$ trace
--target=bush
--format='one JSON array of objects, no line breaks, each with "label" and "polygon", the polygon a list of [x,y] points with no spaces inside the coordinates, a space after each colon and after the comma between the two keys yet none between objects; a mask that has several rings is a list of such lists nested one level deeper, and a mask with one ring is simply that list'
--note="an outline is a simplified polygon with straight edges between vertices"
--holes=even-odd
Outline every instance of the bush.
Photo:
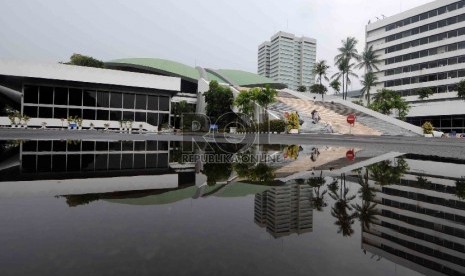
[{"label": "bush", "polygon": [[433,134],[433,129],[434,129],[432,124],[430,122],[426,122],[422,125],[423,131],[423,133],[426,134]]},{"label": "bush", "polygon": [[294,113],[290,113],[288,119],[288,130],[295,129],[299,129],[300,127],[299,118],[297,114],[293,112]]},{"label": "bush", "polygon": [[276,132],[278,133],[285,132],[286,127],[286,123],[282,120],[272,120],[268,122],[270,123],[269,124],[270,132]]}]

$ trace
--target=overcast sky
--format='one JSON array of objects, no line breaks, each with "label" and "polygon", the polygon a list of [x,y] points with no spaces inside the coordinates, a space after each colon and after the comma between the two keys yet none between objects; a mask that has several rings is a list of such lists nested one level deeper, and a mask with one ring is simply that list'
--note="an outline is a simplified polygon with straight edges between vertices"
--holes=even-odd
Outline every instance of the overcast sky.
[{"label": "overcast sky", "polygon": [[[389,16],[432,1],[430,0],[233,0],[73,0],[0,0],[0,58],[7,58],[46,61],[66,61],[72,53],[80,53],[104,60],[132,57],[154,57],[174,60],[190,65],[200,65],[204,67],[241,69],[253,72],[257,71],[257,48],[259,44],[268,39],[276,32],[281,30],[317,39],[317,60],[326,59],[333,66],[333,59],[342,40],[348,36],[355,36],[359,41],[359,52],[363,49],[365,24],[370,20],[374,20],[382,15]],[[354,87],[360,86],[354,82]]]}]

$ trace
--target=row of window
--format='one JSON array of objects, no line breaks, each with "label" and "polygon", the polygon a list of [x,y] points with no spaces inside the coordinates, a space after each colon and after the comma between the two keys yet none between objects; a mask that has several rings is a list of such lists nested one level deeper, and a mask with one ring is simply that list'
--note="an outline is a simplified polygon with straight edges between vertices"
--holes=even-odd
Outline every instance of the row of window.
[{"label": "row of window", "polygon": [[[384,84],[385,87],[390,87],[403,85],[407,85],[411,84],[428,82],[442,80],[447,79],[460,78],[465,77],[465,69],[461,69],[463,70],[456,70],[425,75],[410,77],[399,79],[387,81]],[[438,93],[447,92],[445,91],[438,91]],[[448,90],[451,91],[456,91],[454,90]]]},{"label": "row of window", "polygon": [[439,246],[451,249],[457,251],[465,253],[465,245],[447,240],[443,239],[442,237],[434,236],[408,228],[382,221],[382,226],[396,231],[402,234],[418,239],[422,240],[439,245]]},{"label": "row of window", "polygon": [[411,123],[411,124],[419,126],[423,125],[427,121],[432,123],[435,129],[442,131],[446,133],[452,132],[459,133],[465,133],[465,115],[447,115],[443,116],[435,116],[419,117],[407,118],[407,122]]},{"label": "row of window", "polygon": [[465,1],[461,1],[445,6],[430,11],[401,20],[386,26],[384,31],[388,31],[411,24],[434,17],[438,15],[444,14],[444,13],[456,10],[464,7],[464,3]]},{"label": "row of window", "polygon": [[422,214],[433,217],[442,219],[461,224],[465,224],[465,216],[461,216],[456,214],[449,213],[437,210],[438,209],[432,209],[421,207],[415,204],[411,204],[383,198],[382,203],[384,205],[393,207],[399,209],[399,211],[403,210],[407,210],[415,213]]},{"label": "row of window", "polygon": [[24,154],[30,152],[34,153],[41,152],[52,152],[56,153],[61,152],[71,152],[94,151],[110,152],[131,151],[139,151],[143,152],[150,151],[168,151],[168,141],[93,141],[81,141],[41,140],[39,141],[28,141],[24,143],[22,149]]},{"label": "row of window", "polygon": [[387,76],[404,73],[412,72],[420,70],[440,67],[450,65],[454,65],[460,63],[465,63],[465,55],[453,57],[446,59],[436,60],[419,64],[410,65],[396,68],[387,70],[385,72],[385,76]]},{"label": "row of window", "polygon": [[[417,201],[427,202],[428,203],[447,207],[461,210],[465,210],[465,201],[455,200],[451,200],[443,198],[435,197],[428,195],[420,193],[404,191],[387,187],[383,187],[383,193],[393,196],[405,198]],[[429,185],[429,183],[424,183],[424,185]]]},{"label": "row of window", "polygon": [[[428,87],[432,89],[433,93],[441,93],[452,92],[457,91],[457,84],[453,84],[449,85],[445,85]],[[403,97],[409,96],[413,96],[418,95],[416,87],[415,89],[397,90],[396,92],[400,94]]]},{"label": "row of window", "polygon": [[452,227],[445,225],[438,225],[431,221],[428,221],[416,218],[403,215],[399,213],[395,213],[391,211],[383,209],[381,212],[382,216],[393,219],[405,222],[405,223],[432,230],[445,233],[460,238],[465,239],[465,230],[461,228],[458,224],[457,227]]},{"label": "row of window", "polygon": [[68,106],[77,106],[132,109],[160,111],[169,111],[170,105],[169,97],[165,96],[150,95],[130,93],[100,91],[75,88],[41,86],[24,86],[24,103],[57,105]]},{"label": "row of window", "polygon": [[465,14],[460,14],[462,15],[455,16],[435,22],[418,27],[414,28],[401,32],[388,36],[385,39],[385,43],[390,42],[404,38],[421,33],[422,33],[440,28],[441,28],[455,24],[459,22],[465,21]]},{"label": "row of window", "polygon": [[450,38],[453,38],[459,36],[465,35],[465,28],[462,28],[458,29],[449,31],[439,34],[410,41],[392,46],[385,49],[385,54],[394,52],[399,51],[413,47],[415,47],[439,41]]},{"label": "row of window", "polygon": [[410,53],[403,55],[390,58],[386,59],[385,62],[386,65],[403,62],[411,60],[439,54],[442,54],[446,52],[456,51],[458,50],[465,49],[465,41],[461,41],[461,42],[449,44],[449,45],[442,46],[424,50]]},{"label": "row of window", "polygon": [[460,275],[461,272],[455,270],[443,265],[432,261],[428,259],[424,258],[396,249],[382,243],[381,248],[381,249],[393,255],[398,257],[403,258],[411,262],[416,263],[422,266],[430,269],[435,270],[445,275]]},{"label": "row of window", "polygon": [[429,256],[430,256],[453,263],[461,266],[465,266],[465,259],[446,253],[436,249],[431,248],[427,246],[410,241],[395,237],[385,233],[381,233],[381,237],[402,246]]},{"label": "row of window", "polygon": [[[429,185],[419,187],[423,190],[429,190],[438,192],[446,194],[451,194],[455,195],[456,191],[455,187],[442,184],[433,183],[429,183]],[[460,116],[454,115],[452,116],[447,116],[450,121],[454,126],[459,127],[463,127],[464,125],[465,116]],[[401,182],[397,185],[400,185],[410,187],[414,187],[418,188],[420,184],[416,181],[404,179],[401,179]],[[464,208],[465,210],[465,201],[455,201],[455,203],[461,206],[456,208]]]},{"label": "row of window", "polygon": [[168,153],[163,153],[159,154],[90,154],[76,155],[78,154],[68,155],[61,154],[53,155],[22,155],[22,171],[27,173],[44,172],[68,172],[91,171],[102,171],[128,169],[143,169],[164,168],[168,168]]},{"label": "row of window", "polygon": [[157,126],[166,123],[168,123],[169,113],[145,112],[139,112],[102,109],[91,109],[52,107],[35,106],[25,105],[24,108],[23,113],[32,118],[46,118],[65,119],[71,116],[75,117],[76,116],[86,120],[96,120],[109,121],[130,120],[140,122],[146,122],[152,125]]}]

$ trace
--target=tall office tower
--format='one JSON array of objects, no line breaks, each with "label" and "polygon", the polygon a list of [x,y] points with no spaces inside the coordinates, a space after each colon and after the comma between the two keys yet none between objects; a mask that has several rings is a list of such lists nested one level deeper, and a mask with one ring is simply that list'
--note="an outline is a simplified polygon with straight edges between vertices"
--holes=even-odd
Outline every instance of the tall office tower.
[{"label": "tall office tower", "polygon": [[302,85],[308,88],[314,84],[315,75],[312,73],[316,58],[316,39],[305,37],[297,37],[293,34],[283,32],[279,32],[271,37],[270,41],[267,41],[259,45],[258,52],[258,74],[272,79],[279,82],[287,85],[290,89],[295,90]]},{"label": "tall office tower", "polygon": [[254,221],[261,227],[266,227],[267,231],[275,238],[289,235],[293,233],[300,234],[313,231],[313,210],[312,206],[313,190],[307,185],[300,185],[295,184],[284,186],[271,188],[271,189],[255,195]]},{"label": "tall office tower", "polygon": [[407,155],[405,159],[409,168],[408,172],[404,174],[398,182],[387,185],[375,185],[374,181],[370,179],[370,185],[378,190],[375,194],[372,204],[376,203],[377,215],[370,227],[362,228],[362,248],[370,253],[379,256],[375,259],[384,258],[425,275],[464,275],[465,269],[465,201],[460,199],[456,194],[456,181],[463,181],[462,175],[465,170],[465,165],[454,159],[448,160],[444,159],[437,161],[438,158],[413,155]]},{"label": "tall office tower", "polygon": [[[379,72],[377,73],[379,84],[372,90],[374,94],[378,89],[385,88],[398,91],[411,106],[407,119],[411,124],[420,125],[429,120],[436,128],[445,132],[465,133],[465,110],[462,102],[457,98],[457,83],[465,78],[465,1],[449,0],[438,0],[371,23],[366,26],[366,45],[371,46],[380,56]],[[433,89],[434,94],[427,99],[421,100],[417,93],[419,88],[426,88]]]}]

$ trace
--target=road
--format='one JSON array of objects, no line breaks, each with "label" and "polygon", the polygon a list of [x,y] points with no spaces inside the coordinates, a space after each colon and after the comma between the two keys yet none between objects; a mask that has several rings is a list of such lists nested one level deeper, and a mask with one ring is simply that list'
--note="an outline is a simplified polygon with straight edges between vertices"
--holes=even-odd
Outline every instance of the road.
[{"label": "road", "polygon": [[[248,143],[296,145],[339,146],[344,146],[350,148],[361,148],[373,151],[385,152],[389,152],[393,151],[397,152],[439,156],[465,159],[465,139],[439,138],[385,136],[360,136],[344,135],[322,134],[301,134],[297,135],[283,134],[264,134],[258,135],[254,134],[250,134],[245,137],[238,135],[229,135],[228,133],[226,138],[219,135],[212,139],[207,139],[208,143],[214,141],[221,143],[229,142],[236,143],[243,142]],[[192,139],[199,141],[204,141],[201,135],[159,134],[136,134],[81,130],[53,130],[31,129],[0,129],[0,140],[101,140],[152,140],[175,141],[189,141]]]}]

